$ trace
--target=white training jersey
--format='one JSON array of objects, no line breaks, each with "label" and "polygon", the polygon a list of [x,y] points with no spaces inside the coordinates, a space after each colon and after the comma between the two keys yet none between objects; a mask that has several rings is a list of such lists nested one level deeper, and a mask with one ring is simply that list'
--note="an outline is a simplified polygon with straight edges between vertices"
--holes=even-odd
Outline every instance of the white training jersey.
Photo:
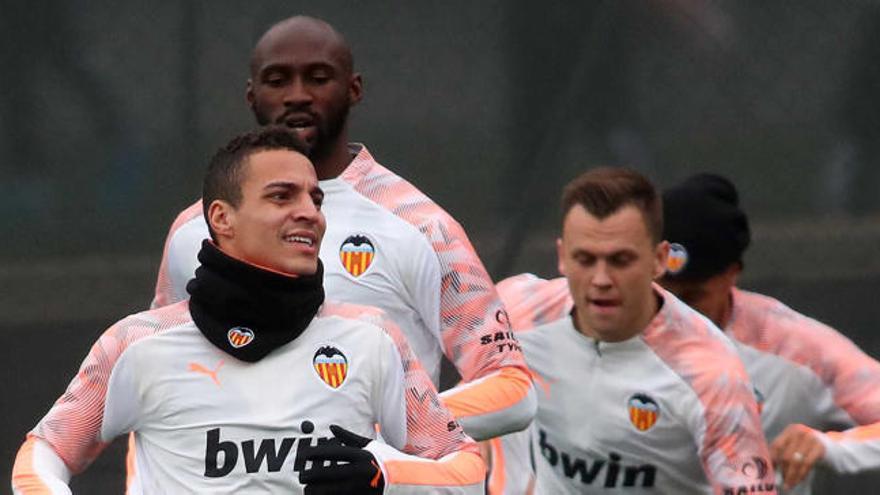
[{"label": "white training jersey", "polygon": [[595,341],[578,332],[569,315],[518,335],[539,389],[539,408],[533,424],[532,442],[536,468],[536,494],[634,493],[707,494],[776,493],[773,472],[750,382],[732,344],[713,324],[657,285],[654,290],[664,299],[660,311],[642,333],[626,341],[614,343]]},{"label": "white training jersey", "polygon": [[[867,355],[848,339],[832,328],[797,312],[775,299],[735,288],[732,292],[732,312],[725,331],[734,341],[753,381],[762,404],[762,420],[767,438],[773,440],[790,424],[803,424],[813,429],[827,449],[822,461],[839,473],[855,472],[880,468],[880,363]],[[811,483],[808,479],[787,493],[808,494]],[[828,431],[847,429],[843,432]]]},{"label": "white training jersey", "polygon": [[[351,145],[356,157],[339,177],[319,182],[325,194],[322,210],[327,219],[327,229],[319,252],[324,265],[324,284],[327,295],[335,300],[380,307],[400,328],[436,386],[439,380],[440,362],[444,352],[465,381],[473,384],[443,393],[443,400],[469,433],[479,439],[525,428],[534,412],[534,395],[523,359],[494,286],[460,225],[418,189],[376,162],[363,145]],[[209,236],[200,200],[179,215],[168,234],[152,307],[159,307],[188,298],[185,288],[199,264],[197,256],[202,240]]]},{"label": "white training jersey", "polygon": [[134,431],[135,466],[129,486],[130,494],[185,493],[303,493],[298,477],[310,448],[333,437],[328,427],[335,423],[360,435],[374,439],[378,428],[384,442],[398,450],[379,447],[373,454],[381,461],[388,493],[481,493],[482,471],[475,446],[441,404],[431,383],[392,324],[376,309],[327,303],[300,336],[253,363],[236,360],[210,343],[194,325],[185,302],[127,317],[102,334],[67,390],[34,429],[16,461],[12,480],[16,493],[65,493],[49,490],[57,480],[39,470],[45,459],[38,450],[47,444],[71,472],[81,472],[111,440],[120,435]]},{"label": "white training jersey", "polygon": [[[840,474],[880,468],[880,368],[880,364],[835,330],[792,309],[775,299],[735,288],[731,293],[732,305],[731,317],[724,331],[734,344],[755,388],[765,437],[771,442],[790,424],[803,424],[813,429],[827,449],[822,461]],[[565,278],[545,280],[530,274],[521,274],[504,280],[496,286],[508,310],[513,328],[519,332],[568,315],[573,305]],[[521,470],[528,467],[528,459],[507,454],[502,471]],[[786,493],[802,495],[810,493],[811,476]],[[506,484],[509,491],[494,491],[492,495],[521,493],[525,485]],[[517,442],[516,435],[503,437],[504,444]],[[502,478],[504,474],[495,472],[494,465],[492,476]],[[848,428],[844,432],[827,431]]]}]

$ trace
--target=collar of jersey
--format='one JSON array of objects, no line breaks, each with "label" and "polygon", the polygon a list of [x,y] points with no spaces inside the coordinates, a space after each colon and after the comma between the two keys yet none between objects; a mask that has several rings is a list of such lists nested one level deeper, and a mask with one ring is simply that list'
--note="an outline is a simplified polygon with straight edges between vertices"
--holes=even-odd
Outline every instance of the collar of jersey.
[{"label": "collar of jersey", "polygon": [[[210,342],[225,352],[243,361],[256,362],[277,348],[290,342],[302,333],[311,322],[324,300],[323,277],[323,266],[319,260],[315,275],[291,277],[255,266],[234,258],[224,253],[209,240],[204,240],[198,256],[201,265],[186,288],[190,295],[190,312],[197,327]],[[229,336],[230,330],[242,328],[252,331],[253,336],[248,343],[239,347],[232,346]]]}]

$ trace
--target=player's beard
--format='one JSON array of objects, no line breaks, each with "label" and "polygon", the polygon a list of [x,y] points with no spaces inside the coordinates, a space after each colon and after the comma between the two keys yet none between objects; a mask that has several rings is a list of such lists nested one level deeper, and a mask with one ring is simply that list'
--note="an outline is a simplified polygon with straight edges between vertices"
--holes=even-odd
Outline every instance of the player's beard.
[{"label": "player's beard", "polygon": [[328,114],[326,120],[320,119],[316,128],[317,132],[313,143],[310,148],[309,158],[316,163],[321,161],[330,154],[346,125],[350,107],[347,105],[342,105],[337,109],[332,109]]},{"label": "player's beard", "polygon": [[[346,125],[350,107],[349,105],[341,105],[337,108],[330,109],[325,120],[319,115],[313,115],[315,123],[315,136],[312,142],[306,143],[309,151],[307,156],[314,162],[318,162],[330,154],[335,144]],[[254,106],[253,112],[258,124],[264,126],[273,122],[272,118],[265,111],[258,106]],[[274,121],[278,125],[285,125],[285,117],[289,112],[285,112]]]}]

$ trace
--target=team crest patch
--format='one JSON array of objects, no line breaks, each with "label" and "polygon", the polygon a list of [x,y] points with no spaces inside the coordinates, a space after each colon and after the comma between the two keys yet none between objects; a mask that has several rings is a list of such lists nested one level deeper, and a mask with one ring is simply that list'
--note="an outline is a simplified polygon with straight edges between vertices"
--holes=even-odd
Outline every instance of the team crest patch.
[{"label": "team crest patch", "polygon": [[647,395],[642,393],[637,393],[630,397],[628,403],[629,417],[632,424],[640,431],[646,431],[652,427],[658,419],[660,414],[659,406],[656,401]]},{"label": "team crest patch", "polygon": [[683,245],[676,243],[671,243],[666,267],[668,273],[674,275],[679,273],[686,267],[688,260],[688,253],[686,249]]},{"label": "team crest patch", "polygon": [[374,244],[364,235],[353,235],[346,238],[340,248],[340,259],[343,266],[347,272],[356,277],[360,276],[368,269],[375,257],[376,251]]},{"label": "team crest patch", "polygon": [[245,327],[234,327],[229,330],[227,334],[228,341],[232,347],[237,349],[245,346],[254,340],[255,336],[253,331]]},{"label": "team crest patch", "polygon": [[335,389],[340,387],[344,382],[346,378],[348,369],[348,364],[346,356],[336,347],[329,345],[325,345],[318,349],[313,358],[313,365],[316,372],[323,382]]}]

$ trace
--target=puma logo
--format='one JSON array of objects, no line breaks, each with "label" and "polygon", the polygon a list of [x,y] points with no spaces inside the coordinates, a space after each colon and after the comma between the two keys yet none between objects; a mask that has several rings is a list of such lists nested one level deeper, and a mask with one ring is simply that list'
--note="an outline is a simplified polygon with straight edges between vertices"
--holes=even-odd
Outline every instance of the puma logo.
[{"label": "puma logo", "polygon": [[207,368],[198,363],[193,362],[189,363],[189,370],[193,372],[198,373],[204,374],[211,378],[214,383],[219,387],[221,384],[217,376],[217,374],[224,363],[224,360],[221,359],[217,365],[213,370]]}]

